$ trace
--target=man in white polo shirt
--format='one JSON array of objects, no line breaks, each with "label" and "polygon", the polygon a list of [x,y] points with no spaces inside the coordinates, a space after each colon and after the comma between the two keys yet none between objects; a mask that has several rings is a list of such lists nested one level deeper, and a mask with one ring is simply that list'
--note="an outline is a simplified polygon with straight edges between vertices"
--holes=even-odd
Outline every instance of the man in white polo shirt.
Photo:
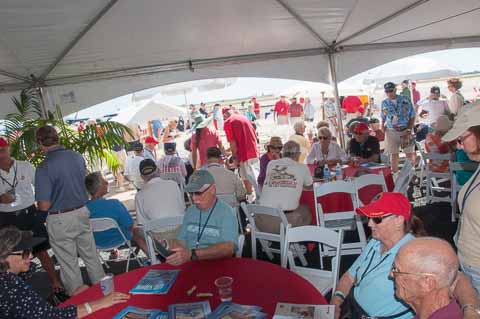
[{"label": "man in white polo shirt", "polygon": [[[309,225],[311,221],[311,214],[308,206],[300,203],[300,199],[303,189],[311,189],[313,184],[313,180],[308,167],[304,164],[298,162],[301,153],[299,144],[294,141],[289,141],[283,145],[283,158],[277,160],[273,160],[268,163],[266,176],[260,201],[261,205],[282,209],[289,222],[293,227],[305,225]],[[256,222],[259,229],[266,232],[279,233],[280,218],[263,215],[256,216]]]},{"label": "man in white polo shirt", "polygon": [[144,182],[142,178],[139,170],[139,166],[140,162],[144,159],[143,148],[143,144],[139,142],[134,142],[133,147],[134,154],[128,157],[126,161],[126,165],[124,173],[124,177],[129,181],[133,183],[138,192],[144,185]]},{"label": "man in white polo shirt", "polygon": [[38,212],[36,208],[33,190],[35,171],[34,167],[28,162],[15,160],[10,155],[9,146],[7,142],[4,138],[0,138],[0,229],[6,226],[13,225],[23,231],[32,231],[35,237],[42,237],[46,239],[43,243],[35,247],[33,251],[34,256],[40,260],[50,279],[54,291],[59,291],[64,288],[55,270],[53,262],[47,251],[50,247],[48,239],[48,234],[45,225],[45,215]]}]

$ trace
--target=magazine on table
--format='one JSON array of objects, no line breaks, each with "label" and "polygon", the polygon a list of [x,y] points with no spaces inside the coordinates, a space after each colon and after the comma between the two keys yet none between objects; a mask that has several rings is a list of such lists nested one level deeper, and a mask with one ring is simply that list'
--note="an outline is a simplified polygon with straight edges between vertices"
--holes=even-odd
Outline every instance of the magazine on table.
[{"label": "magazine on table", "polygon": [[211,312],[210,305],[208,301],[204,301],[200,302],[186,303],[176,304],[170,305],[168,309],[168,319],[206,319]]},{"label": "magazine on table", "polygon": [[261,312],[261,307],[255,306],[245,305],[241,305],[229,302],[224,302],[217,307],[211,314],[209,314],[207,319],[262,319],[267,317],[266,313]]},{"label": "magazine on table", "polygon": [[289,319],[293,318],[312,319],[333,319],[334,317],[335,305],[321,305],[301,304],[281,303],[277,303],[276,309],[274,314],[273,319]]},{"label": "magazine on table", "polygon": [[150,269],[144,276],[130,292],[132,294],[166,294],[169,290],[175,281],[180,271],[181,270],[172,270]]},{"label": "magazine on table", "polygon": [[151,309],[144,309],[131,306],[128,306],[118,313],[113,319],[166,319],[168,314],[159,310]]}]

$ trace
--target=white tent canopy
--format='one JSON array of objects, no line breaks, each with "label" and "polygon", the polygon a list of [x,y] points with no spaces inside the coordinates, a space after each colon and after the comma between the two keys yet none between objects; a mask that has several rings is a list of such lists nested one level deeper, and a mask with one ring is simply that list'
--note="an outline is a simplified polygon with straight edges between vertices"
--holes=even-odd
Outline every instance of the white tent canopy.
[{"label": "white tent canopy", "polygon": [[186,110],[180,107],[164,103],[154,97],[154,98],[147,100],[143,100],[119,113],[119,114],[110,120],[125,124],[139,124],[142,128],[146,128],[148,121],[156,119],[161,120],[165,120],[173,117],[186,116]]},{"label": "white tent canopy", "polygon": [[451,1],[447,0],[245,0],[138,0],[134,1],[104,0],[0,0],[0,87],[1,114],[9,113],[10,97],[21,89],[32,85],[44,88],[48,109],[59,103],[67,114],[122,95],[156,86],[198,79],[234,77],[271,77],[323,82],[330,82],[330,66],[336,66],[336,79],[340,81],[365,70],[406,56],[443,49],[480,46],[480,32],[476,27],[480,18],[480,2],[476,0]]}]

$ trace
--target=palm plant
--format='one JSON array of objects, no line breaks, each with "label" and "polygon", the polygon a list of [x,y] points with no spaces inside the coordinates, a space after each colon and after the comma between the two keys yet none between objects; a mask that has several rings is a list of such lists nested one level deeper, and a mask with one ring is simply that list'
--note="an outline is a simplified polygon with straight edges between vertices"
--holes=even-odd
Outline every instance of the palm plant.
[{"label": "palm plant", "polygon": [[27,89],[22,91],[19,98],[13,97],[12,101],[17,109],[16,113],[8,114],[4,122],[5,130],[5,135],[9,142],[12,156],[17,159],[30,161],[33,165],[37,165],[43,160],[44,156],[37,144],[35,138],[35,133],[38,128],[45,125],[53,125],[57,130],[61,144],[65,147],[84,155],[87,161],[89,167],[91,167],[96,163],[105,163],[112,172],[116,172],[120,164],[115,154],[112,150],[115,145],[126,145],[124,137],[127,134],[132,135],[131,130],[126,126],[117,122],[110,121],[98,123],[95,125],[87,125],[84,131],[78,132],[70,127],[63,119],[60,107],[57,104],[55,112],[49,112],[44,118],[39,95],[36,89]]}]

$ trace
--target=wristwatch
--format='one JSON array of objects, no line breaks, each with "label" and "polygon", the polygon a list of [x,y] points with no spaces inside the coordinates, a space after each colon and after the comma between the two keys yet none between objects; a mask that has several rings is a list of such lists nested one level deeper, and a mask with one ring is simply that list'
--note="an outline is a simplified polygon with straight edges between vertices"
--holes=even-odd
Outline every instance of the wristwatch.
[{"label": "wristwatch", "polygon": [[198,260],[198,255],[197,257],[196,251],[195,249],[191,249],[191,259],[192,261],[197,260]]}]

